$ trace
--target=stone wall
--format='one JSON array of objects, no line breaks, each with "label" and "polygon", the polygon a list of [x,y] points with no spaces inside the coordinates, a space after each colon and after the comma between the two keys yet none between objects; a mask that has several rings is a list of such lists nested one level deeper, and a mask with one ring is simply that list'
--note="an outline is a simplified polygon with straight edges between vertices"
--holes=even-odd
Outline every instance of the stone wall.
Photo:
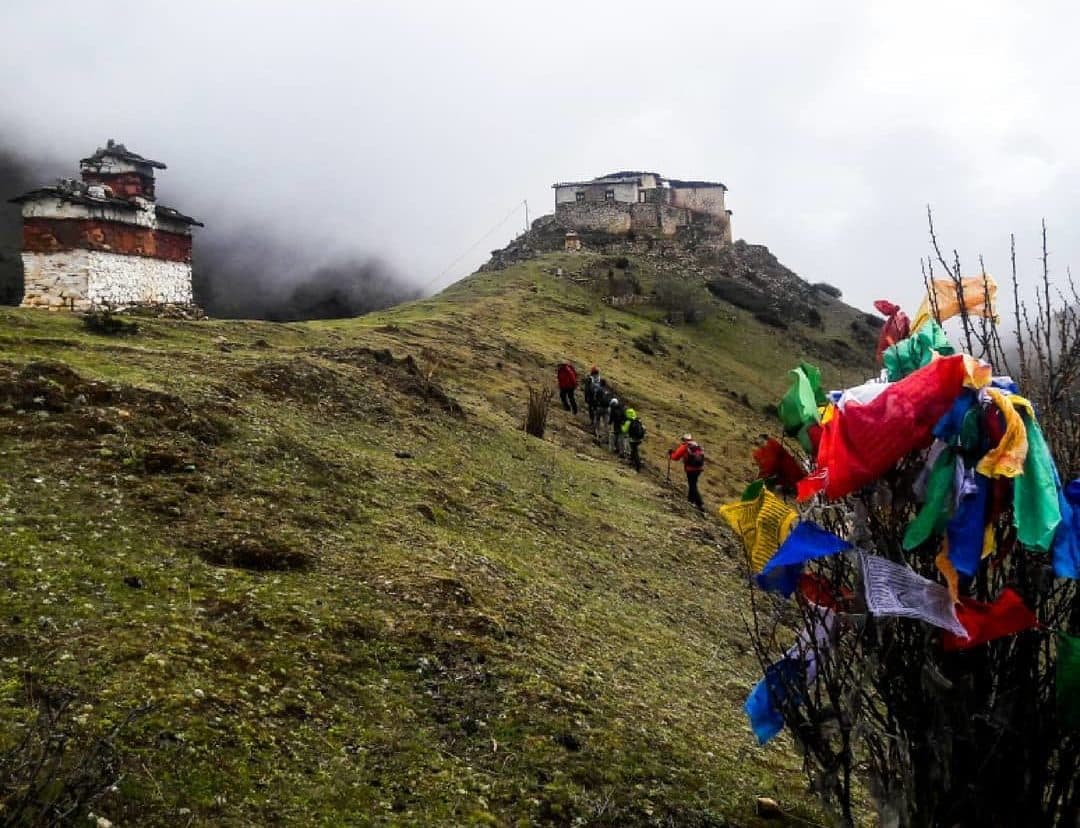
[{"label": "stone wall", "polygon": [[22,306],[85,311],[96,305],[169,304],[188,305],[192,303],[192,271],[189,263],[113,253],[104,251],[79,249],[49,253],[27,252],[22,253],[25,289]]},{"label": "stone wall", "polygon": [[631,207],[638,206],[626,203],[598,201],[594,202],[563,203],[556,206],[556,219],[560,224],[568,229],[611,233],[616,234],[629,232],[631,228]]},{"label": "stone wall", "polygon": [[685,210],[661,203],[632,204],[631,217],[631,228],[636,232],[673,237],[680,227],[688,226],[690,222],[690,214]]},{"label": "stone wall", "polygon": [[723,188],[718,186],[713,187],[703,186],[701,187],[684,187],[672,188],[670,200],[673,205],[686,208],[695,212],[707,214],[719,220],[727,218],[725,203],[725,192]]}]

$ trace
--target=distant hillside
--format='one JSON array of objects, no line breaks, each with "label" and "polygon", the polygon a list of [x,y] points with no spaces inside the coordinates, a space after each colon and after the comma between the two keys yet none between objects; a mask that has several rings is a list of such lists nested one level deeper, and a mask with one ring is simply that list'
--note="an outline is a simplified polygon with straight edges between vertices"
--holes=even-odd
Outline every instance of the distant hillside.
[{"label": "distant hillside", "polygon": [[[702,490],[711,509],[736,492],[750,471],[749,454],[796,360],[814,360],[835,387],[860,379],[872,366],[854,363],[847,348],[863,316],[829,295],[790,283],[817,320],[774,303],[756,311],[747,296],[704,293],[704,282],[726,277],[743,286],[789,278],[764,266],[741,272],[762,250],[741,247],[709,267],[666,258],[659,250],[576,254],[536,251],[469,277],[440,295],[355,320],[311,323],[142,321],[134,337],[97,337],[70,316],[0,308],[0,564],[8,599],[0,623],[0,655],[8,669],[0,686],[0,749],[12,745],[39,708],[71,703],[60,727],[82,746],[149,700],[154,704],[124,730],[114,762],[121,781],[92,808],[118,825],[382,824],[405,825],[755,825],[754,797],[769,794],[797,817],[820,821],[785,740],[757,748],[740,708],[759,672],[742,621],[747,594],[737,550],[717,520],[688,509],[678,468],[667,482],[665,450],[687,429],[703,440],[709,460]],[[555,362],[562,357],[598,365],[643,417],[645,470],[637,475],[592,441],[583,419],[553,409],[544,440],[521,431],[528,385],[553,383]],[[670,289],[669,278],[695,286],[708,311],[696,325],[669,325],[649,296]],[[620,309],[601,302],[611,285],[643,298]],[[783,327],[754,317],[776,312]]]}]

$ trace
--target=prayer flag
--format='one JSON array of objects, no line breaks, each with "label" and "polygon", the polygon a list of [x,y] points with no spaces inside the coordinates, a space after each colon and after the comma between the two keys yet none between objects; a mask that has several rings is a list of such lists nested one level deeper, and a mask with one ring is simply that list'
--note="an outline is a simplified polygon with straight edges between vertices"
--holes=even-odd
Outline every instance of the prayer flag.
[{"label": "prayer flag", "polygon": [[1062,633],[1058,637],[1056,676],[1056,693],[1059,716],[1064,729],[1073,730],[1080,730],[1080,638]]},{"label": "prayer flag", "polygon": [[862,570],[866,603],[869,613],[878,616],[895,616],[913,618],[947,630],[963,638],[967,638],[967,632],[958,619],[948,589],[919,575],[906,565],[898,564],[883,558],[860,552],[860,563]]},{"label": "prayer flag", "polygon": [[801,565],[807,561],[831,555],[852,548],[850,543],[810,521],[802,521],[794,528],[774,555],[768,560],[763,569],[764,574],[778,568],[791,565]]},{"label": "prayer flag", "polygon": [[756,573],[760,571],[786,538],[797,519],[797,512],[767,489],[762,489],[754,500],[745,500],[721,506],[717,512],[740,537],[748,554],[752,571]]},{"label": "prayer flag", "polygon": [[970,316],[980,316],[990,319],[997,319],[995,303],[997,287],[995,279],[986,274],[961,278],[959,288],[954,278],[932,279],[933,302],[929,293],[923,300],[911,325],[911,331],[917,331],[934,315],[939,322],[944,322],[960,313],[962,309]]},{"label": "prayer flag", "polygon": [[799,499],[804,500],[823,488],[828,499],[841,498],[877,480],[910,451],[929,445],[933,428],[953,404],[963,387],[965,371],[962,355],[939,358],[890,386],[872,401],[864,405],[848,406],[825,424],[817,454],[818,471],[799,483]]},{"label": "prayer flag", "polygon": [[783,729],[784,723],[781,706],[786,699],[789,691],[794,690],[801,666],[795,659],[785,658],[767,667],[765,677],[758,682],[751,691],[744,705],[744,711],[749,719],[751,728],[760,745],[764,745]]},{"label": "prayer flag", "polygon": [[1011,588],[1006,588],[991,602],[983,602],[963,597],[956,609],[957,616],[970,637],[965,640],[946,631],[943,636],[943,645],[946,652],[971,648],[999,638],[1037,627],[1039,622],[1034,614],[1024,603],[1020,595]]},{"label": "prayer flag", "polygon": [[1063,578],[1080,579],[1080,478],[1070,482],[1059,493],[1059,504],[1062,516],[1062,520],[1056,531],[1052,548],[1053,567],[1056,575]]}]

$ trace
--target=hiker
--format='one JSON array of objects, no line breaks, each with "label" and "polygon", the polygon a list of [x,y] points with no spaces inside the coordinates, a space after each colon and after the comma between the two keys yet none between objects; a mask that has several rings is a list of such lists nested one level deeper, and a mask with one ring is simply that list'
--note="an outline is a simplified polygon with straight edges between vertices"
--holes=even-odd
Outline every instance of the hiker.
[{"label": "hiker", "polygon": [[622,427],[625,420],[625,409],[620,401],[617,397],[612,397],[608,407],[608,417],[611,428],[611,440],[610,447],[613,453],[622,455]]},{"label": "hiker", "polygon": [[601,380],[599,369],[596,365],[593,365],[588,376],[583,379],[582,384],[583,394],[589,413],[590,419],[590,423],[595,429],[596,415],[596,403]]},{"label": "hiker", "polygon": [[578,382],[577,374],[572,364],[568,361],[564,361],[558,366],[557,377],[560,393],[560,397],[564,410],[572,411],[575,416],[578,412],[575,394]]},{"label": "hiker", "polygon": [[594,436],[600,441],[606,440],[608,424],[608,407],[613,394],[605,379],[600,377],[597,389],[594,393],[594,402],[596,410],[596,417],[593,424]]},{"label": "hiker", "polygon": [[683,434],[680,445],[668,452],[670,459],[675,461],[682,460],[684,464],[684,470],[687,478],[688,490],[688,501],[700,511],[704,511],[703,501],[698,490],[698,480],[703,470],[705,462],[704,450],[693,438],[691,434]]},{"label": "hiker", "polygon": [[635,471],[640,472],[641,464],[639,447],[645,436],[645,429],[634,408],[627,408],[625,415],[626,419],[622,427],[622,431],[629,444],[629,456]]}]

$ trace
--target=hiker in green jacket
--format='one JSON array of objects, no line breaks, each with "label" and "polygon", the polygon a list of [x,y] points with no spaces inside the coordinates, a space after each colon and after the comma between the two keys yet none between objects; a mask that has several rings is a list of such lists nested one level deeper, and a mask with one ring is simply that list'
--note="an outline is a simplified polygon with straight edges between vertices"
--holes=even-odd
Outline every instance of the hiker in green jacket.
[{"label": "hiker in green jacket", "polygon": [[635,409],[629,407],[625,412],[625,418],[622,428],[622,434],[628,442],[630,460],[636,471],[640,473],[641,463],[639,447],[645,436],[645,429]]}]

